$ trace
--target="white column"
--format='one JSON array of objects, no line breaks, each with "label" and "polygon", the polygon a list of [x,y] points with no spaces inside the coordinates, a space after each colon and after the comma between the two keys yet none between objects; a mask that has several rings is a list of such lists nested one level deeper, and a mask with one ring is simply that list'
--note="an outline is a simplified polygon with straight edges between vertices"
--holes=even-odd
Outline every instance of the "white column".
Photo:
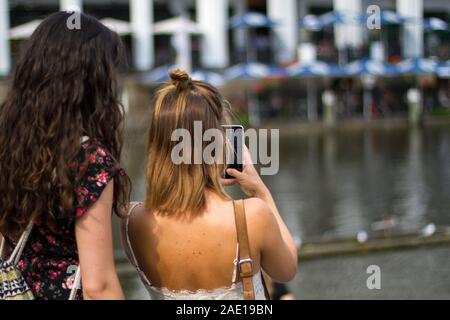
[{"label": "white column", "polygon": [[[419,57],[423,56],[423,31],[421,25],[416,23],[409,23],[403,26],[402,39],[402,49],[403,55],[407,58]],[[419,19],[423,18],[423,0],[397,0],[397,12],[402,15],[407,17]]]},{"label": "white column", "polygon": [[213,1],[209,0],[197,0],[196,4],[197,12],[197,21],[203,31],[201,54],[202,65],[206,67],[217,68],[225,68],[229,63],[227,34],[228,22],[228,0],[217,0]]},{"label": "white column", "polygon": [[281,63],[292,62],[296,56],[296,49],[298,41],[298,34],[299,30],[298,25],[297,4],[297,0],[267,0],[267,12],[269,17],[279,23],[273,30],[276,37],[277,61]]},{"label": "white column", "polygon": [[152,30],[153,20],[153,0],[130,0],[130,14],[132,30],[133,52],[134,66],[139,71],[149,70],[153,66],[154,60],[154,50]]},{"label": "white column", "polygon": [[177,53],[176,60],[176,67],[186,71],[188,73],[192,71],[192,53],[191,38],[189,33],[184,30],[180,30],[172,36],[173,45],[175,48]]},{"label": "white column", "polygon": [[[308,14],[309,14],[309,6],[307,5],[311,4],[306,2],[306,1],[299,1],[298,4],[297,13],[299,21],[301,19]],[[299,44],[300,44],[307,40],[309,40],[305,38],[305,30],[301,29],[299,29]]]},{"label": "white column", "polygon": [[[236,49],[242,49],[242,50],[246,48],[246,44],[247,34],[248,34],[247,29],[243,28],[235,28],[233,31],[233,39],[234,45]],[[239,16],[244,15],[247,9],[246,5],[246,1],[240,0],[234,0],[233,6],[234,8],[234,14]]]},{"label": "white column", "polygon": [[9,0],[0,0],[0,76],[6,76],[10,73],[11,65],[10,47],[9,36],[10,21],[9,16],[10,12],[9,11],[9,3],[8,5]]},{"label": "white column", "polygon": [[[357,48],[361,46],[363,42],[363,36],[362,27],[355,24],[350,24],[346,25],[338,25],[334,27],[335,37],[335,44],[338,49],[343,49],[349,47]],[[334,11],[347,12],[358,14],[362,14],[362,5],[361,0],[333,0],[333,7]]]},{"label": "white column", "polygon": [[83,1],[81,0],[61,0],[59,1],[60,5],[60,10],[63,11],[74,11],[76,7],[80,11],[84,10],[83,9]]}]

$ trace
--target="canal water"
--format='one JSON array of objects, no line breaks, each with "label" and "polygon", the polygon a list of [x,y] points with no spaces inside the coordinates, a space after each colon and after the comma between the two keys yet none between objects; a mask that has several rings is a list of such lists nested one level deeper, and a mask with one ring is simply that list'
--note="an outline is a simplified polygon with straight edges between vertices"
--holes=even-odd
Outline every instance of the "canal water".
[{"label": "canal water", "polygon": [[[356,237],[357,233],[363,231],[369,236],[421,232],[426,226],[439,229],[450,226],[450,124],[409,130],[405,127],[337,130],[328,132],[302,133],[285,133],[280,129],[280,168],[277,175],[263,177],[273,194],[281,212],[289,227],[299,241],[331,240],[341,238]],[[450,298],[450,246],[437,247],[425,247],[404,251],[395,251],[300,261],[298,275],[289,285],[299,299],[322,298]],[[130,129],[127,133],[123,164],[133,181],[133,199],[143,199],[145,182],[144,178],[146,133],[145,129]],[[143,299],[148,297],[133,271],[121,273],[121,280],[128,298]],[[381,290],[370,290],[366,288],[367,267],[374,264],[381,268]],[[116,249],[119,265],[125,265],[116,233]],[[230,193],[239,197],[239,191],[232,189]]]}]

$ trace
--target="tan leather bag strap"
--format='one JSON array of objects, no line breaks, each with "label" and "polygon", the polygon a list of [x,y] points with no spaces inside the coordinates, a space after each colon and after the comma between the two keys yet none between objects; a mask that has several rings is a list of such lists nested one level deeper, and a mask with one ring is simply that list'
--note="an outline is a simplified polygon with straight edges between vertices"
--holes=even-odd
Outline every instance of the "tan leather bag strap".
[{"label": "tan leather bag strap", "polygon": [[4,259],[4,258],[6,255],[6,243],[5,245],[6,241],[5,239],[1,234],[0,236],[1,239],[0,244],[0,259]]},{"label": "tan leather bag strap", "polygon": [[253,282],[253,262],[251,258],[247,227],[246,221],[244,204],[243,200],[233,201],[237,236],[237,240],[239,247],[238,267],[239,275],[243,285],[244,300],[254,300],[255,296]]}]

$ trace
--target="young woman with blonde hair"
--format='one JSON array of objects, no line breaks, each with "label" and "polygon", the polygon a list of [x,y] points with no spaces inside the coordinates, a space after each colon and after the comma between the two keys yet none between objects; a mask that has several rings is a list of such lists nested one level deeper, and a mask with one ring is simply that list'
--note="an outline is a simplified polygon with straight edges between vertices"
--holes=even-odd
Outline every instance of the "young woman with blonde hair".
[{"label": "young woman with blonde hair", "polygon": [[[182,163],[177,165],[172,158],[172,152],[177,143],[171,139],[173,130],[183,128],[194,137],[194,121],[202,121],[202,134],[209,129],[223,130],[221,125],[225,123],[225,109],[223,100],[217,89],[205,82],[192,80],[185,72],[177,70],[170,73],[170,83],[162,87],[157,94],[149,131],[147,169],[147,191],[144,205],[133,206],[122,225],[122,240],[129,259],[136,268],[152,299],[244,299],[243,265],[251,267],[251,278],[253,297],[257,299],[265,299],[261,273],[262,269],[275,281],[286,282],[293,278],[297,269],[297,250],[289,231],[280,216],[270,193],[246,155],[243,172],[229,169],[228,173],[235,179],[222,179],[226,169],[222,162],[194,164]],[[250,257],[241,264],[240,253],[244,248],[237,240],[234,208],[237,204],[224,192],[223,185],[238,184],[249,197],[243,201],[248,232]],[[209,142],[201,141],[202,151]]]}]

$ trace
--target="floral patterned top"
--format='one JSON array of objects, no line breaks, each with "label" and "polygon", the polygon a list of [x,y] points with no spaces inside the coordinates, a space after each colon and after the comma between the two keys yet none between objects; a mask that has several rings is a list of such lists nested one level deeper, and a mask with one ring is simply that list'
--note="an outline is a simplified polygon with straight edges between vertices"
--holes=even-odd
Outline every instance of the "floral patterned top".
[{"label": "floral patterned top", "polygon": [[[125,172],[101,143],[89,140],[82,145],[77,164],[79,170],[86,171],[75,191],[73,211],[71,215],[56,216],[56,221],[58,233],[53,232],[37,218],[17,267],[22,271],[26,281],[31,288],[36,299],[53,300],[68,300],[73,283],[75,272],[79,263],[75,234],[75,223],[76,219],[83,216],[91,206],[95,203],[110,180],[116,176],[124,176]],[[82,299],[82,291],[78,290],[76,299]],[[82,167],[87,162],[87,168]]]}]

